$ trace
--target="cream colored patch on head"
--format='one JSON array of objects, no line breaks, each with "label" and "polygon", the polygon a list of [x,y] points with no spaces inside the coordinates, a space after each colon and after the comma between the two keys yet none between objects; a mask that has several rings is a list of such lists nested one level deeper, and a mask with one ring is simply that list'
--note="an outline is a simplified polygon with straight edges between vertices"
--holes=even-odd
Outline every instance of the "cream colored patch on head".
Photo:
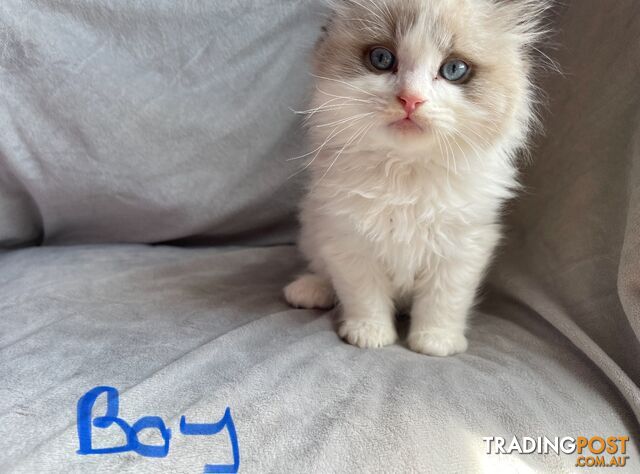
[{"label": "cream colored patch on head", "polygon": [[[374,147],[404,148],[412,150],[430,149],[446,140],[449,146],[478,150],[502,140],[524,141],[532,119],[532,81],[531,46],[537,38],[540,17],[549,2],[542,0],[335,0],[333,17],[314,54],[314,71],[318,79],[314,105],[326,107],[314,115],[312,123],[325,126],[313,132],[322,140],[322,135],[346,142],[352,135],[347,132],[367,129],[367,139]],[[419,128],[419,132],[409,134],[390,126],[406,116],[401,99],[403,94],[422,99],[411,119]],[[471,68],[468,77],[463,83],[451,83],[440,74],[443,63],[453,59],[461,60]],[[392,70],[381,71],[372,66],[369,56],[371,48],[382,46],[394,54],[396,62]],[[344,132],[334,125],[351,126]]]}]

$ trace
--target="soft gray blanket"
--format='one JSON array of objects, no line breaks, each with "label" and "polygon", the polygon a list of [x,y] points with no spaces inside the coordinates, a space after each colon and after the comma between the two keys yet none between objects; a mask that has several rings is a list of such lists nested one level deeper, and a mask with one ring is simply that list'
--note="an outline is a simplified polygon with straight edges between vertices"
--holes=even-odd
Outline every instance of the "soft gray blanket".
[{"label": "soft gray blanket", "polygon": [[[332,313],[292,310],[281,299],[281,288],[303,265],[292,245],[300,181],[286,178],[297,170],[286,158],[305,152],[300,125],[288,108],[305,107],[306,57],[322,22],[323,8],[311,0],[200,1],[192,0],[4,0],[0,5],[0,243],[0,368],[0,472],[202,472],[204,465],[233,462],[228,431],[209,436],[181,435],[180,416],[190,423],[218,422],[229,407],[237,435],[242,472],[574,472],[576,455],[486,455],[483,436],[630,436],[627,472],[640,472],[640,97],[640,4],[631,0],[572,0],[556,10],[557,47],[545,49],[559,61],[564,74],[550,74],[542,83],[549,96],[544,118],[547,134],[538,138],[531,162],[522,167],[525,191],[506,212],[508,235],[495,263],[469,333],[470,351],[448,359],[426,358],[398,345],[380,350],[360,350],[342,343],[334,333]],[[119,416],[130,424],[144,416],[159,416],[172,431],[168,456],[158,459],[132,453],[80,456],[75,412],[81,395],[101,384],[120,390]],[[123,444],[123,432],[113,425],[108,429],[94,428],[94,448]],[[142,442],[163,444],[158,432],[150,429],[139,437]],[[105,413],[104,396],[94,407],[94,417]]]},{"label": "soft gray blanket", "polygon": [[[5,255],[0,262],[3,270],[0,290],[2,339],[0,445],[2,466],[22,472],[202,472],[203,465],[231,462],[231,450],[226,433],[198,440],[179,435],[179,417],[201,423],[217,421],[229,406],[236,426],[243,472],[483,472],[496,472],[497,467],[548,472],[570,471],[577,456],[512,455],[501,458],[486,455],[482,436],[586,436],[603,433],[636,435],[634,420],[622,397],[595,366],[561,334],[519,303],[507,301],[476,315],[467,354],[445,359],[423,357],[399,345],[381,350],[360,350],[342,342],[335,334],[330,314],[289,309],[280,296],[283,283],[300,267],[293,247],[225,250],[185,249],[125,245],[25,250]],[[168,456],[162,460],[131,455],[77,456],[76,403],[82,394],[96,385],[110,385],[121,390],[120,416],[131,423],[144,415],[159,415],[175,431]],[[101,447],[119,444],[121,438],[114,426],[111,439],[96,435]],[[634,444],[628,453],[637,464],[640,453]]]}]

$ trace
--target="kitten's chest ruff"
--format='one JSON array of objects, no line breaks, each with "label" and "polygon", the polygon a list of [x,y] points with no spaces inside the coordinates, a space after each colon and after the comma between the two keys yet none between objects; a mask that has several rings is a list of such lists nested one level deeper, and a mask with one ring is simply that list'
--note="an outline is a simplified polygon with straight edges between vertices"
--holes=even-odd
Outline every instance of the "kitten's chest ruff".
[{"label": "kitten's chest ruff", "polygon": [[370,242],[393,248],[412,247],[438,243],[449,234],[453,234],[462,227],[486,218],[495,207],[493,201],[482,195],[482,183],[471,174],[465,175],[457,174],[437,165],[421,166],[402,163],[395,160],[390,160],[386,163],[352,172],[345,172],[328,183],[320,195],[321,205],[328,214],[349,223],[353,231]]},{"label": "kitten's chest ruff", "polygon": [[325,219],[333,220],[342,233],[349,234],[372,256],[382,262],[397,287],[410,287],[417,276],[436,268],[439,260],[457,254],[473,245],[474,227],[493,224],[500,204],[509,191],[480,173],[457,173],[435,164],[431,166],[417,165],[391,160],[351,173],[349,169],[343,169],[341,174],[333,176],[315,195],[315,201],[321,206]]},{"label": "kitten's chest ruff", "polygon": [[438,257],[450,254],[456,245],[460,245],[460,229],[467,218],[465,210],[456,206],[455,200],[433,188],[427,190],[425,182],[425,187],[412,189],[407,187],[394,193],[382,193],[378,196],[373,196],[354,198],[352,210],[349,217],[354,230],[371,249],[373,254],[384,263],[389,272],[397,281],[397,286],[406,286],[415,276],[426,268],[434,268]]}]

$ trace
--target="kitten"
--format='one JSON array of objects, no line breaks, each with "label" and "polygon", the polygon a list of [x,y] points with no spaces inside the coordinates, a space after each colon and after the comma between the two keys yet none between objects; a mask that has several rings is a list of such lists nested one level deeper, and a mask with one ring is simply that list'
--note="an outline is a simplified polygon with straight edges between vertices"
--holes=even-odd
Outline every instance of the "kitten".
[{"label": "kitten", "polygon": [[409,348],[432,356],[447,356],[467,349],[466,323],[477,289],[502,233],[498,222],[501,206],[517,189],[515,154],[524,145],[534,122],[533,44],[541,34],[541,18],[550,5],[543,0],[335,0],[331,20],[314,52],[315,89],[308,120],[314,150],[309,154],[310,188],[301,208],[302,228],[299,247],[309,262],[309,270],[284,289],[286,300],[297,308],[331,308],[337,300],[343,308],[338,334],[350,343],[363,348],[382,347],[396,342],[395,311],[410,311]]}]

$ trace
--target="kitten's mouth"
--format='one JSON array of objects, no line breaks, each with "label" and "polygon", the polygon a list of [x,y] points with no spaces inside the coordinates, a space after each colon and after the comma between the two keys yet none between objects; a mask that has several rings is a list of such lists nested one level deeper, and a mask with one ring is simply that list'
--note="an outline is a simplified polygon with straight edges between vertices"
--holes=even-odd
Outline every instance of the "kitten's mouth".
[{"label": "kitten's mouth", "polygon": [[414,120],[407,116],[405,118],[392,122],[389,126],[403,133],[419,133],[424,132],[424,128],[414,121]]}]

